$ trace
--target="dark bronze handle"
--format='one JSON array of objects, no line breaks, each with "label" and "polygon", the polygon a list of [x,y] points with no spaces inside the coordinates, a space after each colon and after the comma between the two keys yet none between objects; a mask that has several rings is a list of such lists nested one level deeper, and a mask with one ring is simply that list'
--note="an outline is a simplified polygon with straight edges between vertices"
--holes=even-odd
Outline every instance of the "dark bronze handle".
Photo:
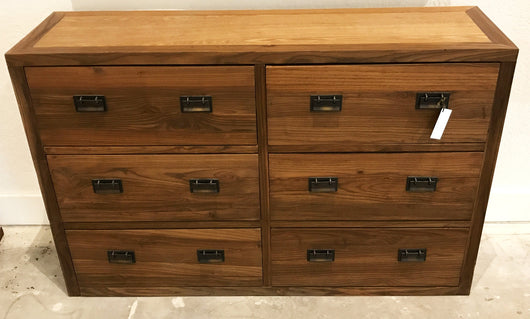
[{"label": "dark bronze handle", "polygon": [[184,113],[195,113],[212,112],[212,96],[180,96],[181,112]]},{"label": "dark bronze handle", "polygon": [[201,263],[221,263],[225,261],[224,252],[224,250],[197,250],[197,254],[198,262]]},{"label": "dark bronze handle", "polygon": [[101,95],[74,95],[73,98],[75,107],[77,112],[106,112],[106,103],[105,96]]},{"label": "dark bronze handle", "polygon": [[413,249],[398,249],[398,261],[401,262],[422,262],[426,261],[426,248],[423,248],[419,249],[415,248]]},{"label": "dark bronze handle", "polygon": [[310,95],[310,112],[340,112],[342,107],[342,95]]},{"label": "dark bronze handle", "polygon": [[309,192],[319,193],[330,192],[337,192],[338,186],[338,178],[336,177],[312,177],[308,178],[308,184]]},{"label": "dark bronze handle", "polygon": [[438,178],[436,177],[417,177],[413,176],[411,177],[407,177],[406,190],[406,191],[411,192],[432,192],[436,191],[437,181],[438,183]]},{"label": "dark bronze handle", "polygon": [[190,192],[193,193],[219,193],[220,189],[219,180],[217,179],[191,179],[189,180],[190,188]]},{"label": "dark bronze handle", "polygon": [[109,263],[128,264],[133,264],[136,262],[135,257],[135,252],[133,251],[119,250],[108,250],[107,253],[108,261]]},{"label": "dark bronze handle", "polygon": [[416,98],[416,109],[434,109],[449,108],[449,100],[451,93],[447,92],[420,92],[422,93],[417,93]]},{"label": "dark bronze handle", "polygon": [[123,188],[121,179],[93,179],[92,181],[93,189],[94,193],[99,194],[114,194],[123,193]]},{"label": "dark bronze handle", "polygon": [[331,249],[308,249],[307,252],[307,261],[310,262],[333,262],[335,258],[335,250]]}]

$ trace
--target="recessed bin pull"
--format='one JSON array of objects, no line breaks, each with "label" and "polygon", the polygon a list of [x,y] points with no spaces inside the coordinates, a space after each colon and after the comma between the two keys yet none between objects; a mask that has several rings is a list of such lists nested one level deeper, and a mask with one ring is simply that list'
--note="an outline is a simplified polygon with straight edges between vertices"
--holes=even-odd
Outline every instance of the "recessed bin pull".
[{"label": "recessed bin pull", "polygon": [[191,179],[189,180],[190,188],[190,192],[193,193],[219,193],[220,189],[219,180],[217,179]]},{"label": "recessed bin pull", "polygon": [[75,95],[73,97],[75,108],[77,112],[106,112],[106,103],[105,96],[101,95]]},{"label": "recessed bin pull", "polygon": [[205,113],[212,112],[212,96],[180,96],[181,112],[184,113]]},{"label": "recessed bin pull", "polygon": [[224,250],[197,250],[197,255],[199,264],[200,263],[221,263],[225,261],[225,259]]},{"label": "recessed bin pull", "polygon": [[310,177],[309,179],[308,177],[308,182],[309,192],[319,193],[328,192],[337,192],[338,186],[338,178],[336,177]]},{"label": "recessed bin pull", "polygon": [[107,253],[108,261],[109,263],[128,264],[134,264],[135,262],[135,252],[133,251],[121,250],[108,250]]},{"label": "recessed bin pull", "polygon": [[416,98],[416,109],[434,109],[449,108],[449,100],[451,93],[447,92],[423,92],[421,93],[417,93]]},{"label": "recessed bin pull", "polygon": [[121,179],[93,179],[92,181],[93,189],[94,193],[99,194],[116,194],[123,193],[123,188]]},{"label": "recessed bin pull", "polygon": [[310,95],[310,112],[340,112],[342,107],[342,95]]},{"label": "recessed bin pull", "polygon": [[311,249],[307,250],[307,261],[310,262],[333,262],[335,258],[335,250],[331,249]]},{"label": "recessed bin pull", "polygon": [[422,262],[426,261],[426,253],[427,249],[426,248],[422,248],[420,249],[398,249],[398,261],[401,262]]},{"label": "recessed bin pull", "polygon": [[437,181],[438,183],[438,178],[436,177],[416,177],[412,176],[414,177],[407,177],[406,190],[406,191],[411,192],[432,192],[436,191]]}]

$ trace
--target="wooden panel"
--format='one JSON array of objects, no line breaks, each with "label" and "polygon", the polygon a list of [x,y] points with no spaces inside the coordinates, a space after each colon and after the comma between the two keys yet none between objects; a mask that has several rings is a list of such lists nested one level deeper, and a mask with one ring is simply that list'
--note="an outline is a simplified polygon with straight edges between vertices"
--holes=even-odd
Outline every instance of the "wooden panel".
[{"label": "wooden panel", "polygon": [[161,287],[118,287],[82,287],[81,292],[82,296],[128,296],[132,297],[143,296],[245,296],[349,296],[372,296],[376,295],[397,296],[422,296],[445,295],[460,295],[462,294],[457,287],[351,287],[326,287],[322,286],[304,287],[169,287],[165,286]]},{"label": "wooden panel", "polygon": [[[441,62],[516,61],[517,47],[476,7],[427,8],[334,9],[328,10],[195,11],[113,12],[55,12],[6,54],[7,61],[12,65],[104,65],[235,64],[356,63]],[[237,23],[245,23],[243,28]]]},{"label": "wooden panel", "polygon": [[[67,222],[150,221],[178,221],[193,220],[197,221],[218,220],[259,220],[259,208],[258,167],[257,155],[248,154],[232,155],[211,155],[133,155],[49,155],[48,160],[63,220]],[[111,179],[118,178],[122,180],[123,194],[97,194],[93,192],[92,179]],[[219,193],[191,193],[189,179],[215,178],[219,180]]]},{"label": "wooden panel", "polygon": [[472,225],[468,241],[469,247],[466,252],[464,267],[462,269],[462,282],[461,280],[462,293],[469,294],[472,283],[474,270],[479,248],[483,226],[485,218],[495,167],[503,129],[504,122],[508,104],[509,96],[512,84],[515,67],[515,63],[503,63],[500,68],[498,84],[495,95],[495,100],[489,132],[489,136],[480,178],[480,185],[477,194],[477,200],[473,210]]},{"label": "wooden panel", "polygon": [[[269,154],[270,176],[270,202],[271,216],[273,220],[470,220],[478,185],[483,153],[393,153],[391,154]],[[419,193],[406,191],[406,180],[408,176],[430,176],[439,178],[436,191]],[[338,177],[338,191],[329,193],[313,193],[308,190],[308,177]]]},{"label": "wooden panel", "polygon": [[[256,122],[254,98],[254,76],[252,67],[166,67],[155,66],[149,67],[27,67],[26,72],[36,115],[38,128],[44,145],[79,146],[105,145],[193,145],[256,144]],[[180,109],[180,96],[208,95],[212,97],[213,111],[209,113],[182,113]],[[73,95],[105,95],[107,106],[107,112],[76,112],[73,103]]]},{"label": "wooden panel", "polygon": [[25,132],[43,199],[50,225],[59,261],[65,282],[66,290],[70,296],[78,296],[80,292],[66,237],[63,223],[61,217],[52,180],[40,138],[35,123],[35,115],[31,103],[30,94],[25,75],[24,68],[9,65],[8,67],[19,109],[23,123]]},{"label": "wooden panel", "polygon": [[[419,227],[442,228],[468,228],[472,225],[470,220],[420,220],[415,221],[401,220],[364,220],[348,221],[344,220],[336,221],[308,220],[297,220],[296,222],[279,220],[271,220],[271,226],[277,228],[289,228],[294,226],[298,227],[317,228],[323,227],[332,228],[360,228],[358,227],[367,228],[378,228],[383,227],[388,228],[392,227],[397,228],[412,228]],[[107,228],[111,228],[111,225],[108,225]],[[162,228],[161,224],[159,227]]]},{"label": "wooden panel", "polygon": [[255,65],[255,76],[257,116],[258,140],[259,152],[260,196],[262,231],[263,275],[263,285],[267,287],[271,285],[270,258],[270,230],[269,187],[269,183],[267,139],[266,99],[266,69],[265,65]]},{"label": "wooden panel", "polygon": [[[259,229],[173,229],[164,230],[67,230],[67,237],[70,244],[73,259],[80,286],[87,288],[113,286],[128,287],[173,286],[259,286],[262,282],[261,257],[261,238]],[[110,264],[107,259],[107,250],[134,250],[136,263],[132,264]],[[224,250],[225,258],[224,263],[198,263],[197,256],[197,249],[207,249]]]},{"label": "wooden panel", "polygon": [[[258,153],[258,145],[222,145],[206,146],[202,145],[190,146],[153,146],[147,145],[145,146],[109,146],[105,147],[97,146],[71,146],[45,147],[44,150],[46,154],[68,155],[89,154],[95,155],[108,154],[194,154],[216,154],[247,153]],[[481,146],[476,145],[474,146],[469,146],[475,149],[478,148],[482,150]]]},{"label": "wooden panel", "polygon": [[[183,228],[188,229],[211,228],[257,228],[261,226],[261,222],[259,220],[247,221],[235,221],[229,220],[227,221],[149,221],[137,222],[133,221],[119,222],[68,222],[64,223],[65,229],[72,230],[100,230],[123,229],[127,230],[136,229],[164,229]],[[461,227],[463,223],[454,222],[450,223],[436,223],[436,226],[443,227],[458,225],[457,227]],[[469,222],[467,222],[465,226],[469,226]]]},{"label": "wooden panel", "polygon": [[410,144],[406,143],[390,144],[350,144],[329,143],[325,144],[310,144],[293,146],[293,145],[268,145],[268,151],[274,153],[295,153],[304,152],[309,153],[317,151],[320,152],[355,152],[359,153],[370,152],[382,152],[384,153],[399,152],[480,152],[484,151],[485,143],[444,143],[422,144]]},{"label": "wooden panel", "polygon": [[[35,48],[58,47],[129,47],[154,46],[255,45],[274,46],[286,44],[315,45],[325,45],[350,43],[363,44],[438,43],[490,43],[488,37],[477,27],[466,13],[465,8],[455,9],[424,10],[416,8],[401,9],[369,10],[291,10],[202,12],[192,11],[173,11],[160,13],[144,12],[69,13],[35,44]],[[406,11],[406,24],[402,23]]]},{"label": "wooden panel", "polygon": [[[254,228],[262,226],[260,220],[254,221],[186,221],[182,222],[164,221],[163,222],[149,221],[140,223],[136,222],[70,222],[64,223],[65,229],[77,229],[81,230],[94,229],[158,229],[181,228]],[[395,227],[411,228],[412,227],[434,227],[457,228],[471,227],[471,221],[445,220],[423,221],[387,221],[383,220],[379,221],[309,221],[296,221],[295,225],[292,221],[271,221],[270,226],[278,228],[288,228],[294,225],[298,227],[317,227],[340,228],[362,227],[364,228]]]},{"label": "wooden panel", "polygon": [[[272,256],[272,286],[444,286],[458,286],[461,267],[465,248],[468,229],[407,228],[403,229],[367,229],[359,228],[345,229],[341,228],[281,229],[273,228],[271,236]],[[398,248],[420,248],[427,249],[426,262],[397,262]],[[335,262],[307,262],[307,249],[335,249]]]},{"label": "wooden panel", "polygon": [[[384,65],[288,66],[271,66],[267,68],[268,117],[269,145],[368,144],[389,144],[404,143],[429,144],[485,141],[490,118],[499,65],[495,63],[486,64]],[[440,110],[419,110],[415,108],[416,94],[421,92],[451,92],[449,106],[453,111],[441,141],[429,139]],[[342,94],[343,98],[342,112],[310,112],[310,95]]]}]

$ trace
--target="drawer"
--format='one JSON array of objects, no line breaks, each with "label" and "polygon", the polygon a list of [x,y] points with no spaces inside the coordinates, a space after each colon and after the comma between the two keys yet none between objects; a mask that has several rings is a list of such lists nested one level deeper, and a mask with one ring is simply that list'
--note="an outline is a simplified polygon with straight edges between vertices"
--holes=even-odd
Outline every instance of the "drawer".
[{"label": "drawer", "polygon": [[[253,66],[186,67],[154,66],[147,67],[25,67],[38,129],[44,145],[73,146],[108,145],[213,145],[236,144],[257,145]],[[79,109],[75,107],[74,96],[83,96]],[[95,96],[104,96],[105,107],[101,97],[95,101]]]},{"label": "drawer", "polygon": [[270,210],[272,220],[470,220],[477,190],[483,154],[479,152],[461,152],[457,153],[422,153],[306,154],[269,154],[270,192]]},{"label": "drawer", "polygon": [[150,229],[148,230],[67,230],[66,234],[79,284],[82,289],[88,287],[134,287],[167,286],[258,286],[262,284],[262,275],[261,238],[259,229]]},{"label": "drawer", "polygon": [[153,221],[259,220],[259,209],[259,189],[258,160],[256,154],[227,155],[205,155],[51,155],[47,157],[62,217],[65,222]]},{"label": "drawer", "polygon": [[[268,140],[270,145],[328,145],[328,148],[377,143],[381,145],[406,143],[415,144],[467,142],[480,143],[485,142],[490,119],[499,66],[495,63],[479,63],[475,64],[425,64],[403,65],[333,65],[311,66],[267,66],[267,88]],[[439,109],[416,109],[417,93],[442,93],[450,93],[447,104],[453,111],[441,141],[429,139],[440,111]],[[333,97],[342,98],[342,104],[339,112],[337,102],[321,102],[323,106],[329,106],[318,111],[311,111],[311,96],[326,98]]]},{"label": "drawer", "polygon": [[[468,233],[468,229],[410,228],[321,228],[295,228],[283,229],[273,228],[271,234],[272,286],[454,286],[458,286]],[[400,253],[402,257],[398,260]]]}]

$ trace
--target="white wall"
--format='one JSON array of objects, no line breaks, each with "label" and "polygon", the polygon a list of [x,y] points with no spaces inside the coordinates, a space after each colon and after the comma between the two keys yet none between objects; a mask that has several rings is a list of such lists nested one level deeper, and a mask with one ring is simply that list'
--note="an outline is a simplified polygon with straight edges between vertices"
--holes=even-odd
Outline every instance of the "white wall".
[{"label": "white wall", "polygon": [[[52,11],[85,10],[169,9],[249,9],[272,8],[330,8],[353,7],[419,6],[477,5],[521,48],[513,87],[487,215],[487,221],[530,221],[530,170],[527,165],[530,160],[530,125],[525,125],[525,121],[530,120],[530,109],[524,94],[530,81],[530,21],[530,0],[509,0],[505,1],[491,0],[408,0],[404,1],[392,0],[262,0],[249,1],[239,0],[216,0],[208,1],[186,0],[31,0],[1,0],[0,8],[0,52],[5,52],[48,15]],[[47,222],[35,174],[4,59],[0,59],[0,224],[39,224]]]},{"label": "white wall", "polygon": [[72,3],[68,0],[0,0],[0,52],[3,56],[0,60],[0,225],[19,224],[40,224],[48,222],[41,197],[37,180],[12,87],[3,55],[10,48],[45,18],[54,10],[72,10]]}]

